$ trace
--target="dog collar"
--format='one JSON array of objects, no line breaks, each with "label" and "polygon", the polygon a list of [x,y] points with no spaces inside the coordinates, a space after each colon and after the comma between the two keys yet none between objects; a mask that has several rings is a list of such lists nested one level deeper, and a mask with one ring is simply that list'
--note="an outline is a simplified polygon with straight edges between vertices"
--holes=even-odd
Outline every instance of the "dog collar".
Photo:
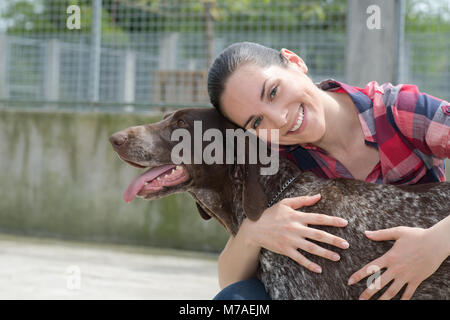
[{"label": "dog collar", "polygon": [[275,202],[276,201],[278,200],[280,196],[285,190],[299,175],[298,173],[296,176],[292,177],[287,181],[285,182],[281,188],[281,190],[271,199],[267,205],[267,208],[271,207]]}]

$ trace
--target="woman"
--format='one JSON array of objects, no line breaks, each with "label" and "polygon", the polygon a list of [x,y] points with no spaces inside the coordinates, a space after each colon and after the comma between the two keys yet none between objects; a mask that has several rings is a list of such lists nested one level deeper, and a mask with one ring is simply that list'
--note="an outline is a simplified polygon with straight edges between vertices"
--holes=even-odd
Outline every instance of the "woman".
[{"label": "woman", "polygon": [[[273,129],[279,129],[279,146],[281,154],[295,163],[304,171],[312,171],[321,178],[343,177],[375,183],[412,184],[445,180],[444,159],[449,157],[450,106],[447,102],[419,92],[416,86],[369,83],[365,88],[357,88],[331,79],[317,85],[307,76],[308,69],[303,60],[294,53],[285,49],[278,51],[254,43],[244,42],[229,46],[215,60],[208,74],[208,91],[211,102],[223,116],[244,129]],[[256,223],[245,218],[235,237],[231,236],[219,258],[218,265],[220,287],[224,289],[214,299],[268,299],[267,295],[261,282],[255,278],[261,247],[288,256],[313,272],[321,273],[320,266],[306,259],[297,248],[336,262],[340,258],[337,254],[312,243],[308,239],[315,240],[345,249],[350,245],[344,240],[322,231],[318,233],[307,225],[323,225],[344,227],[348,221],[322,213],[311,216],[295,210],[316,203],[321,196],[287,198],[268,208]],[[395,240],[395,244],[385,255],[363,267],[349,278],[349,286],[365,278],[368,265],[375,264],[387,270],[381,275],[381,288],[365,290],[359,298],[367,299],[393,280],[381,299],[391,299],[406,285],[402,298],[409,299],[421,282],[434,273],[450,253],[450,216],[428,229],[412,228],[404,226],[365,233],[373,241]]]}]

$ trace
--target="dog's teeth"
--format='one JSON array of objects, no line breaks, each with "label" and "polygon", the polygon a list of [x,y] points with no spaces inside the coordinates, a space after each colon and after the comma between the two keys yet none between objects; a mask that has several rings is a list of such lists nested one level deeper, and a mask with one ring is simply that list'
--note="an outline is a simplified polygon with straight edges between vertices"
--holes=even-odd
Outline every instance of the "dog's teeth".
[{"label": "dog's teeth", "polygon": [[156,179],[159,181],[162,179],[159,177]]},{"label": "dog's teeth", "polygon": [[183,168],[181,166],[177,165],[176,168],[176,170],[180,170]]},{"label": "dog's teeth", "polygon": [[149,184],[150,183],[146,182],[144,184],[145,186]]},{"label": "dog's teeth", "polygon": [[168,177],[168,174],[167,174],[163,176],[165,177],[164,178]]},{"label": "dog's teeth", "polygon": [[175,171],[175,169],[172,169],[171,173],[172,175]]}]

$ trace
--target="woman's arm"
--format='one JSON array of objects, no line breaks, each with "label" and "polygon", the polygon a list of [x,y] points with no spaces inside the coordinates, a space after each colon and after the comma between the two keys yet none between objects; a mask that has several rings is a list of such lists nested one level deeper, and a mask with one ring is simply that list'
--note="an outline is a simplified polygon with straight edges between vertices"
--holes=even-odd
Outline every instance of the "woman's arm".
[{"label": "woman's arm", "polygon": [[437,249],[443,253],[445,257],[449,257],[450,255],[450,215],[444,219],[439,222],[429,229],[431,234],[433,234],[433,235],[441,245],[441,247]]},{"label": "woman's arm", "polygon": [[230,237],[218,260],[218,265],[219,285],[221,289],[233,283],[253,277],[256,275],[258,264],[260,251],[260,247],[250,241],[248,241],[249,237],[248,219],[244,219],[235,237],[231,236]]},{"label": "woman's arm", "polygon": [[235,237],[230,237],[218,260],[219,286],[223,288],[233,283],[250,278],[256,275],[259,259],[260,250],[262,247],[273,252],[285,255],[312,271],[321,273],[320,267],[303,256],[297,249],[302,249],[308,252],[337,262],[340,257],[335,253],[310,242],[306,238],[334,245],[343,249],[348,248],[348,243],[343,239],[317,229],[309,228],[307,224],[343,227],[348,223],[345,219],[319,214],[298,212],[294,210],[304,206],[311,206],[319,200],[320,195],[312,196],[289,198],[284,199],[264,211],[259,220],[253,221],[246,218],[241,225]]}]

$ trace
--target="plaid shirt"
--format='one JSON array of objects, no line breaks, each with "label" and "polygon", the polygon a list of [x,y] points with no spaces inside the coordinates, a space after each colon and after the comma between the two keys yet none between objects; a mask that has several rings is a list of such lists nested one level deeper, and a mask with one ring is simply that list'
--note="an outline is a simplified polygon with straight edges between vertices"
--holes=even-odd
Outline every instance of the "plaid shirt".
[{"label": "plaid shirt", "polygon": [[[450,157],[450,106],[448,102],[420,92],[416,85],[400,84],[394,87],[390,82],[380,85],[375,81],[370,82],[363,88],[355,87],[330,79],[316,85],[323,90],[349,94],[358,110],[359,117],[365,138],[365,143],[378,149],[380,160],[366,178],[365,182],[401,185],[445,181],[444,159]],[[350,172],[337,160],[332,157],[324,150],[311,144],[285,146],[279,144],[280,155],[294,162],[302,171],[311,171],[321,178],[336,178],[340,177],[354,179]]]}]

